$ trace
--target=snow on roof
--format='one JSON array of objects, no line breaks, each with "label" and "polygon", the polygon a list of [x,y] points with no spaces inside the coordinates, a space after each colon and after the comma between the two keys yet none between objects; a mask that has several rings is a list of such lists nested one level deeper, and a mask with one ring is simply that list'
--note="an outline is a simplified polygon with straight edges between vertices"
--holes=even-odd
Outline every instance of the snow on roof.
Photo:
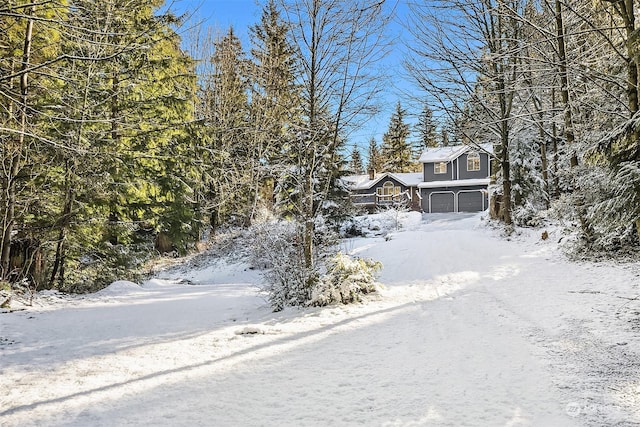
[{"label": "snow on roof", "polygon": [[417,186],[420,188],[432,188],[449,187],[472,186],[485,186],[490,184],[490,178],[482,178],[480,179],[467,179],[444,181],[438,181],[422,182]]},{"label": "snow on roof", "polygon": [[440,147],[426,148],[420,157],[419,162],[423,163],[446,162],[452,161],[467,151],[479,149],[492,155],[493,151],[493,144],[481,144],[477,146],[463,145]]},{"label": "snow on roof", "polygon": [[415,173],[393,173],[388,175],[395,178],[401,183],[409,187],[414,187],[423,181],[423,174],[419,172]]},{"label": "snow on roof", "polygon": [[416,187],[423,179],[422,173],[394,173],[384,172],[386,173],[377,174],[373,180],[369,179],[369,174],[361,175],[355,175],[345,176],[341,178],[351,186],[352,190],[363,190],[372,188],[376,184],[384,178],[391,178],[408,187]]},{"label": "snow on roof", "polygon": [[427,148],[422,154],[418,160],[423,163],[438,162],[448,162],[460,156],[468,148],[465,146],[448,146],[442,147]]},{"label": "snow on roof", "polygon": [[369,179],[369,175],[353,175],[343,176],[341,179],[344,181],[354,190],[370,188],[371,186],[370,182],[373,182]]}]

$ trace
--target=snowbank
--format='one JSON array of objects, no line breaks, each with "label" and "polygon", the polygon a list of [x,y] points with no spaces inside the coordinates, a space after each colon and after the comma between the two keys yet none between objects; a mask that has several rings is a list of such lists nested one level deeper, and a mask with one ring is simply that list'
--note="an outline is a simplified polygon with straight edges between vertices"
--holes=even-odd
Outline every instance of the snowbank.
[{"label": "snowbank", "polygon": [[[351,253],[381,261],[384,266],[380,279],[386,290],[365,304],[272,312],[258,292],[258,273],[239,264],[222,262],[170,270],[140,286],[127,282],[114,283],[103,294],[60,301],[50,310],[35,308],[21,312],[0,314],[0,419],[3,426],[173,425],[256,426],[260,425],[309,426],[340,425],[419,426],[591,426],[640,424],[640,342],[637,338],[640,306],[636,266],[568,262],[557,249],[557,239],[541,240],[539,231],[526,232],[508,242],[483,225],[482,215],[400,215],[401,228],[381,226],[387,234],[349,239],[344,244]],[[385,222],[381,214],[362,221]]]}]

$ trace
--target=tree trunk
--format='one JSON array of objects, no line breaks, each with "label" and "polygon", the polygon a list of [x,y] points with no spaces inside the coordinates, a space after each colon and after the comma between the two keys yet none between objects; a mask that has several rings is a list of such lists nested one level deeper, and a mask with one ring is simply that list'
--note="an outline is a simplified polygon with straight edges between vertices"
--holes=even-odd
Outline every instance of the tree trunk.
[{"label": "tree trunk", "polygon": [[56,250],[53,267],[48,286],[52,288],[56,279],[56,275],[58,278],[58,286],[60,287],[64,286],[64,269],[66,249],[65,241],[70,223],[74,200],[74,197],[71,182],[71,171],[68,159],[66,163],[65,192],[65,198],[56,247]]},{"label": "tree trunk", "polygon": [[[19,123],[20,129],[14,153],[12,153],[8,175],[6,181],[5,214],[3,224],[2,247],[0,255],[0,263],[2,278],[5,279],[9,276],[10,270],[10,252],[11,244],[15,223],[15,210],[17,198],[16,187],[16,179],[22,163],[22,152],[25,141],[25,135],[27,124],[28,77],[28,69],[31,57],[31,52],[34,20],[30,18],[27,22],[24,40],[20,80],[20,102],[18,106]],[[36,8],[35,4],[29,10],[29,16],[34,16]]]},{"label": "tree trunk", "polygon": [[[639,109],[639,105],[638,84],[639,80],[638,71],[638,64],[640,53],[640,48],[637,46],[640,41],[640,36],[635,26],[635,16],[633,0],[620,0],[620,12],[624,22],[626,34],[626,44],[628,59],[628,65],[627,69],[628,73],[627,85],[628,105],[630,112],[632,118]],[[636,129],[636,139],[639,131]]]},{"label": "tree trunk", "polygon": [[502,135],[502,152],[500,155],[500,163],[503,176],[503,197],[501,207],[501,216],[504,223],[508,225],[512,225],[512,218],[511,193],[512,183],[511,185],[510,163],[508,149],[509,142],[508,141],[508,135]]},{"label": "tree trunk", "polygon": [[563,20],[561,0],[555,0],[555,15],[557,38],[557,47],[559,66],[559,71],[561,87],[561,98],[563,103],[564,111],[563,117],[564,119],[564,133],[567,144],[572,151],[570,162],[570,166],[574,167],[578,165],[577,155],[573,147],[575,140],[575,136],[573,128],[573,124],[572,109],[570,103],[566,51],[565,33]]},{"label": "tree trunk", "polygon": [[304,198],[304,224],[303,247],[305,266],[308,270],[313,268],[313,258],[314,246],[313,242],[315,229],[314,225],[313,198],[313,176],[310,171],[307,180]]},{"label": "tree trunk", "polygon": [[[554,175],[553,180],[553,196],[556,200],[560,195],[559,190],[558,162],[559,153],[558,150],[558,133],[557,126],[555,120],[552,120],[552,137],[553,159],[553,171]],[[555,88],[552,88],[552,111],[555,111],[555,107],[556,93]]]}]

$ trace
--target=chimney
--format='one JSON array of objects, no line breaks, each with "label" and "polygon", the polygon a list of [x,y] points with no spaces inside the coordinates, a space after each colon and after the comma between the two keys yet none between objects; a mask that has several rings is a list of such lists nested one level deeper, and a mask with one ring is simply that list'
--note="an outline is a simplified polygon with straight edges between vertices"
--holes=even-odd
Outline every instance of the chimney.
[{"label": "chimney", "polygon": [[370,180],[374,180],[376,174],[375,169],[371,168],[369,169],[368,170],[369,178]]}]

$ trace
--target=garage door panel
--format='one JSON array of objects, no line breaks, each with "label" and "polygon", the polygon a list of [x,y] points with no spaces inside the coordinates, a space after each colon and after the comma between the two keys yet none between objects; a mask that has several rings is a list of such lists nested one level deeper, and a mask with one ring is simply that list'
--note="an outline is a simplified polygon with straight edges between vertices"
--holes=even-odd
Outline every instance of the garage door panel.
[{"label": "garage door panel", "polygon": [[454,199],[454,193],[432,193],[430,197],[431,197],[431,213],[439,213],[454,212],[455,208]]},{"label": "garage door panel", "polygon": [[477,212],[483,210],[483,193],[480,191],[470,191],[468,192],[460,192],[458,195],[458,208],[459,212]]}]

